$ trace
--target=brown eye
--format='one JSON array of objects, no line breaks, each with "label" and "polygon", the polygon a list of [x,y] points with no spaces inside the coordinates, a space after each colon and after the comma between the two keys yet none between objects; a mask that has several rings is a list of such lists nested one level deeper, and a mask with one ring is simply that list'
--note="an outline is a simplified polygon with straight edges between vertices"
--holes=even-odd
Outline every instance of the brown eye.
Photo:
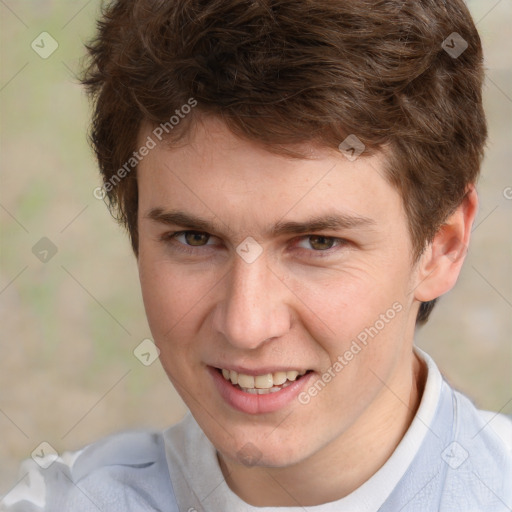
[{"label": "brown eye", "polygon": [[185,241],[186,241],[187,245],[194,246],[202,246],[207,244],[209,240],[210,236],[206,233],[199,232],[193,231],[188,231],[183,233]]},{"label": "brown eye", "polygon": [[327,237],[319,235],[310,235],[309,238],[309,245],[315,250],[321,251],[331,249],[335,243],[335,239],[332,237]]}]

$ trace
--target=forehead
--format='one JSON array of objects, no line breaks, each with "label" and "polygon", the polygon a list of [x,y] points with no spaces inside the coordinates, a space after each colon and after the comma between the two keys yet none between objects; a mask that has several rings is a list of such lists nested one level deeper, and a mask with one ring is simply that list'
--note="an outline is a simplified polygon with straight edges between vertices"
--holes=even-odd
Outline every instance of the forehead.
[{"label": "forehead", "polygon": [[[396,216],[403,216],[400,195],[385,177],[386,158],[382,152],[368,156],[361,156],[352,161],[339,151],[308,144],[291,147],[291,151],[305,155],[301,159],[270,151],[258,143],[236,137],[219,118],[206,118],[195,124],[188,134],[176,144],[155,140],[156,145],[140,163],[138,169],[139,209],[144,215],[151,209],[176,210],[185,211],[198,216],[219,217],[232,225],[237,223],[257,225],[268,230],[269,220],[320,215],[326,211],[369,218],[374,220],[396,222]],[[149,127],[145,126],[140,132],[139,143],[143,144],[148,136],[155,139]]]}]

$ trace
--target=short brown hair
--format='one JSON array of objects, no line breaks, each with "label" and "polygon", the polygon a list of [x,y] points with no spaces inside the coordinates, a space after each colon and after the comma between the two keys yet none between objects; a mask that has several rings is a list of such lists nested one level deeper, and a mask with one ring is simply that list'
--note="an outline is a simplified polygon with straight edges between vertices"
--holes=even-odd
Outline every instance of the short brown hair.
[{"label": "short brown hair", "polygon": [[[351,133],[364,142],[366,154],[386,147],[390,149],[387,170],[388,178],[402,194],[416,259],[451,212],[460,204],[469,185],[477,180],[487,133],[481,95],[483,78],[482,49],[478,34],[464,0],[119,0],[104,5],[96,37],[87,47],[90,60],[81,77],[94,103],[91,137],[105,185],[132,156],[142,122],[165,123],[174,112],[193,98],[198,108],[172,131],[173,138],[184,135],[198,113],[218,115],[236,135],[257,141],[273,151],[286,152],[286,145],[308,141],[335,148]],[[129,232],[135,254],[138,249],[137,218],[137,183],[135,170],[106,191],[111,211]],[[426,322],[435,301],[421,304],[416,323]],[[468,45],[459,56],[448,50],[456,45]]]}]

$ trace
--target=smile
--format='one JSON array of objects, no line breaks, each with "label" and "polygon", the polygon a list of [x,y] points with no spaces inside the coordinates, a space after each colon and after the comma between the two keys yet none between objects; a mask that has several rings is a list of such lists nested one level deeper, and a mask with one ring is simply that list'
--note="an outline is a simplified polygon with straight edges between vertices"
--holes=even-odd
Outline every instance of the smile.
[{"label": "smile", "polygon": [[307,370],[295,370],[281,371],[254,376],[236,372],[235,370],[219,369],[226,381],[230,381],[235,387],[246,393],[264,395],[262,394],[274,393],[282,390],[307,373]]},{"label": "smile", "polygon": [[229,406],[243,413],[254,414],[272,413],[284,408],[292,406],[300,392],[307,386],[309,381],[317,374],[312,370],[284,370],[252,375],[232,370],[209,366],[208,370],[213,379],[214,387]]}]

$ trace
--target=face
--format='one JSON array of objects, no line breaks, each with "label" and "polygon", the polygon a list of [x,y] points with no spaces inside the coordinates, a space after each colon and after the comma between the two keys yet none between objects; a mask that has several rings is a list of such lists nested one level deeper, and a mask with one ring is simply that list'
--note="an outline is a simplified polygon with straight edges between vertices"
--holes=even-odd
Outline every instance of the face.
[{"label": "face", "polygon": [[[309,157],[300,159],[277,155],[231,134],[219,119],[206,118],[196,125],[186,142],[173,149],[160,145],[150,151],[138,167],[139,201],[139,273],[147,316],[164,369],[207,436],[225,458],[278,468],[302,462],[339,441],[377,409],[387,387],[399,389],[411,372],[411,349],[417,305],[411,293],[415,277],[411,260],[412,248],[400,194],[385,180],[383,154],[349,161],[342,153],[315,147],[302,147]],[[151,132],[142,130],[140,137],[144,141]]]}]

